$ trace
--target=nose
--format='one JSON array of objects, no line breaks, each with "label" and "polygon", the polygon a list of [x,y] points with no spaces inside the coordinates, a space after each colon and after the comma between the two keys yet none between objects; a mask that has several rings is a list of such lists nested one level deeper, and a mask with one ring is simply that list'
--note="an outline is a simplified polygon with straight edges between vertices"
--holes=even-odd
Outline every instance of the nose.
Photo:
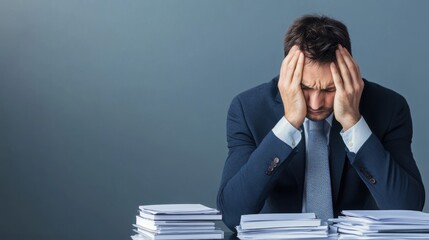
[{"label": "nose", "polygon": [[307,102],[309,108],[316,111],[322,109],[324,106],[324,94],[319,91],[315,90],[309,94],[308,104]]}]

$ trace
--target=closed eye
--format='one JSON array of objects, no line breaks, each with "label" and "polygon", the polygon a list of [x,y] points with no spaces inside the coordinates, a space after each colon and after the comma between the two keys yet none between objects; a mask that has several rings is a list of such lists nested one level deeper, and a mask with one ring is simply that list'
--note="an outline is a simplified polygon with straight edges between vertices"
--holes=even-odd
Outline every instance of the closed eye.
[{"label": "closed eye", "polygon": [[301,89],[304,90],[310,90],[311,88],[302,84],[301,85]]},{"label": "closed eye", "polygon": [[[336,90],[336,88],[334,87],[330,87],[332,88],[322,89],[319,91],[323,92],[335,92]],[[301,89],[304,90],[316,90],[312,88],[305,85],[301,84]]]},{"label": "closed eye", "polygon": [[336,90],[336,88],[327,88],[329,89],[324,89],[321,91],[328,92],[335,92]]}]

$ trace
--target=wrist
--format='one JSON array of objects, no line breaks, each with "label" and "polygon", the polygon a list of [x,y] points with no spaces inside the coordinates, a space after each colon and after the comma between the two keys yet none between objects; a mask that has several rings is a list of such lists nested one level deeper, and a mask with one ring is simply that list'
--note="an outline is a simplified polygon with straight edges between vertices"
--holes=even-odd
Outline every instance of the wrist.
[{"label": "wrist", "polygon": [[342,124],[343,130],[344,131],[346,131],[352,127],[360,120],[361,116],[362,115],[358,114],[356,115],[344,118],[345,119],[340,122],[341,126]]},{"label": "wrist", "polygon": [[299,129],[303,123],[304,119],[301,120],[292,118],[293,117],[288,117],[285,113],[284,117],[295,129]]}]

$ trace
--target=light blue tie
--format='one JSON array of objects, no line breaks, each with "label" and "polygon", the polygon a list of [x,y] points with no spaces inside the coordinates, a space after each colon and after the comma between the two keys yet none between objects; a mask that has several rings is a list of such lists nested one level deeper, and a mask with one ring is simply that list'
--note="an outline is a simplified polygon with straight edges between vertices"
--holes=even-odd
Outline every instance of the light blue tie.
[{"label": "light blue tie", "polygon": [[308,150],[305,182],[306,180],[305,189],[305,194],[306,212],[314,212],[319,219],[326,220],[333,217],[331,186],[329,164],[327,139],[325,131],[325,120],[317,121],[311,121],[310,119],[309,124],[307,144]]}]

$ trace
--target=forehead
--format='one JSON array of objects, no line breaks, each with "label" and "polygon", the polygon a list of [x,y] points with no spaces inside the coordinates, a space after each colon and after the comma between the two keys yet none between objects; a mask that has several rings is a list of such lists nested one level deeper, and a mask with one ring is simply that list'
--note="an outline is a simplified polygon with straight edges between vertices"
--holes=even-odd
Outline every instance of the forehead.
[{"label": "forehead", "polygon": [[334,87],[334,83],[332,75],[330,69],[329,63],[325,63],[321,64],[314,62],[308,61],[307,57],[305,60],[304,68],[303,66],[302,83],[303,85],[317,89],[324,89],[332,87]]}]

